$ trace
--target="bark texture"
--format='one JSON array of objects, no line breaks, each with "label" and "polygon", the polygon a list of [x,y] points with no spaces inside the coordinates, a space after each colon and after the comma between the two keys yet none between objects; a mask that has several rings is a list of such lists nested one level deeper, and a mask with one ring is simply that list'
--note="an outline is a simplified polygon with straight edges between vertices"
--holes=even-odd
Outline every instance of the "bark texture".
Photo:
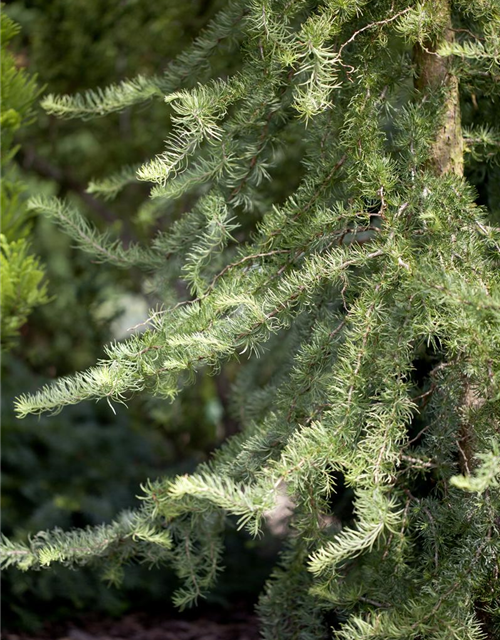
[{"label": "bark texture", "polygon": [[[450,71],[451,59],[439,56],[436,52],[440,41],[434,43],[430,42],[423,45],[416,45],[414,53],[417,75],[415,82],[416,88],[421,91],[423,95],[431,95],[443,89],[447,96],[442,125],[435,141],[431,164],[438,175],[450,172],[463,176],[463,163],[464,147],[461,123],[458,78]],[[440,9],[442,21],[445,26],[442,37],[447,41],[453,41],[454,33],[451,27],[450,0],[437,0],[436,4],[441,4]]]}]

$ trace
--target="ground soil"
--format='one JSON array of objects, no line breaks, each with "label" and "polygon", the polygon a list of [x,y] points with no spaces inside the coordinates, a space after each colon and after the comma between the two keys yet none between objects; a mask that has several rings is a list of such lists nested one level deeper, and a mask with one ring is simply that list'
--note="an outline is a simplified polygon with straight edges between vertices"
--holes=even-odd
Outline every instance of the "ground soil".
[{"label": "ground soil", "polygon": [[254,614],[245,610],[226,612],[209,612],[198,617],[189,618],[175,617],[169,614],[163,615],[157,614],[137,613],[129,614],[118,620],[109,618],[79,619],[44,626],[38,633],[25,633],[4,631],[1,636],[2,640],[256,640],[260,638],[258,622]]}]

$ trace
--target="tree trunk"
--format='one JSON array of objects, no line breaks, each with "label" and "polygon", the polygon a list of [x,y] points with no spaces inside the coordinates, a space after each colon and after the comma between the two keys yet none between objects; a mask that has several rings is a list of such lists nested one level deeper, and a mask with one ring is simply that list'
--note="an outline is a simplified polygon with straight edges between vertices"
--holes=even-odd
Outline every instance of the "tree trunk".
[{"label": "tree trunk", "polygon": [[[458,79],[450,70],[451,59],[439,56],[436,52],[440,40],[415,46],[414,57],[417,73],[415,84],[416,88],[424,95],[432,95],[437,91],[444,90],[447,94],[442,126],[437,135],[434,145],[431,164],[438,175],[450,172],[463,176],[463,140],[461,124]],[[446,25],[441,38],[447,41],[453,41],[454,33],[451,26],[450,0],[438,0],[440,14],[442,22]]]},{"label": "tree trunk", "polygon": [[[459,85],[457,77],[450,71],[451,59],[439,56],[436,52],[440,43],[439,39],[434,42],[429,42],[422,45],[416,45],[414,51],[414,59],[416,67],[415,87],[425,96],[431,97],[435,92],[445,90],[445,101],[442,124],[434,141],[430,164],[436,174],[441,175],[452,172],[462,177],[464,168],[464,147],[461,123]],[[467,474],[471,473],[473,462],[473,444],[472,431],[467,416],[469,409],[473,408],[478,401],[468,380],[464,380],[463,402],[465,415],[458,435],[459,465],[462,473]],[[437,0],[436,4],[440,3],[438,10],[444,27],[441,40],[451,41],[455,38],[451,25],[451,17],[450,0]]]}]

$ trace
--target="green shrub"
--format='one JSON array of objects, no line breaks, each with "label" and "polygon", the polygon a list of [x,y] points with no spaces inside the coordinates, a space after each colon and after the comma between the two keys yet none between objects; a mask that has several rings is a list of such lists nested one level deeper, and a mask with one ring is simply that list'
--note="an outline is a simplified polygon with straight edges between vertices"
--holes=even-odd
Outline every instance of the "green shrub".
[{"label": "green shrub", "polygon": [[2,261],[0,297],[1,321],[1,336],[3,349],[12,346],[33,308],[48,301],[43,269],[38,258],[31,254],[27,236],[29,231],[29,214],[23,199],[26,189],[25,185],[15,177],[15,169],[12,165],[12,159],[18,149],[13,138],[20,128],[27,125],[33,117],[33,104],[39,93],[34,78],[29,76],[25,71],[16,67],[15,59],[7,47],[19,30],[19,26],[1,12],[1,53],[0,82],[2,87],[0,124],[2,132],[2,156],[0,166],[2,173],[2,179],[0,188],[1,218],[0,250]]}]

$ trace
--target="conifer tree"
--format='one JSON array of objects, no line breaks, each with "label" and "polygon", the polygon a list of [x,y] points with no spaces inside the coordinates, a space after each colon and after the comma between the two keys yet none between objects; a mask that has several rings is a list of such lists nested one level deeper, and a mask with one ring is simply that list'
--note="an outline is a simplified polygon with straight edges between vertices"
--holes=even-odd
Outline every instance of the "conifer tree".
[{"label": "conifer tree", "polygon": [[[131,393],[147,391],[171,399],[198,374],[216,374],[225,361],[239,357],[244,364],[233,394],[233,406],[243,429],[192,475],[145,482],[140,509],[119,515],[113,523],[86,530],[40,532],[27,542],[4,540],[3,563],[24,569],[44,569],[56,561],[71,566],[99,562],[108,578],[118,579],[124,562],[168,563],[183,581],[174,601],[182,609],[205,595],[222,569],[224,525],[232,518],[256,536],[284,493],[292,506],[285,550],[258,605],[265,638],[418,639],[481,639],[499,634],[500,480],[500,334],[499,229],[494,226],[495,190],[490,188],[482,206],[466,174],[481,165],[487,174],[498,159],[499,133],[494,127],[500,96],[500,5],[498,0],[322,0],[241,0],[228,3],[198,40],[159,77],[141,77],[76,96],[48,96],[43,108],[63,118],[101,116],[155,99],[165,99],[173,127],[162,155],[90,185],[93,193],[109,198],[135,180],[151,183],[150,197],[160,208],[187,193],[195,204],[147,246],[126,246],[92,227],[72,205],[55,199],[32,199],[31,208],[54,218],[93,259],[143,269],[165,304],[152,312],[145,330],[106,348],[106,358],[87,371],[57,381],[17,401],[18,416],[60,409],[85,400],[125,402]],[[211,66],[212,55],[223,47],[227,68]],[[179,297],[179,276],[190,295]],[[241,51],[241,67],[234,71],[236,51]],[[296,159],[300,159],[300,181],[295,182]]]},{"label": "conifer tree", "polygon": [[33,308],[48,301],[46,285],[43,281],[44,270],[38,258],[31,253],[27,236],[29,231],[29,215],[25,201],[25,185],[16,177],[12,161],[18,150],[15,140],[15,136],[19,129],[26,126],[33,118],[33,105],[39,93],[35,78],[31,77],[22,69],[18,69],[13,55],[8,49],[9,42],[19,33],[19,26],[2,12],[1,17],[1,105],[2,153],[1,165],[2,179],[0,188],[1,202],[1,221],[0,248],[2,260],[0,309],[1,309],[1,334],[2,348],[10,347],[16,339],[20,329],[27,319]]}]

